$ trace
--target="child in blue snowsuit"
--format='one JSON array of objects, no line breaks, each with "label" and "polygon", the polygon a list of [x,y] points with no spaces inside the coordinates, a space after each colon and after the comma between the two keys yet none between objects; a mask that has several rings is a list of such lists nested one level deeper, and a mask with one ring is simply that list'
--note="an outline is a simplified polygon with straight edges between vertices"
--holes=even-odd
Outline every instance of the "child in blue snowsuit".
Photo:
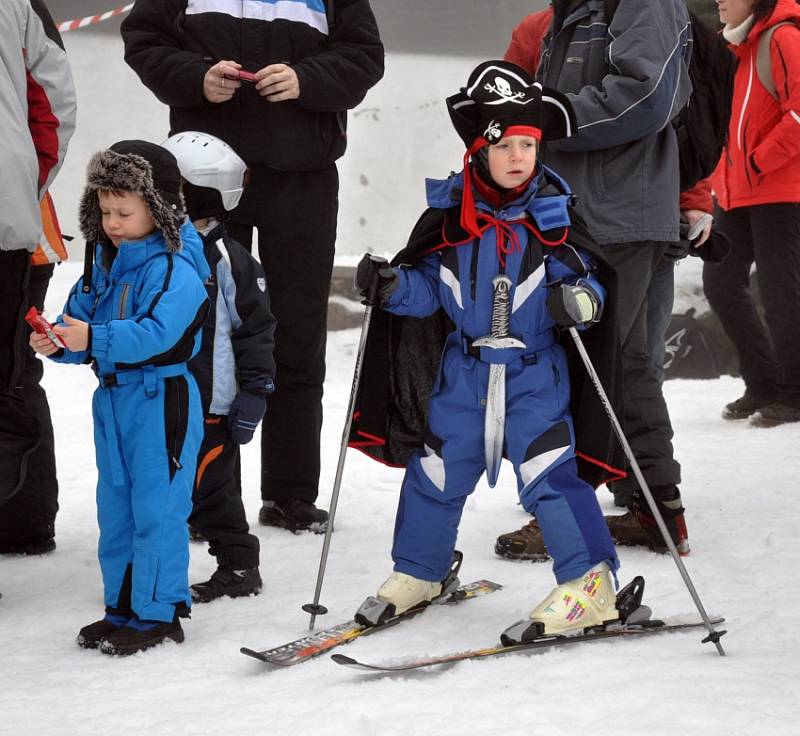
[{"label": "child in blue snowsuit", "polygon": [[188,580],[189,553],[187,519],[192,509],[192,489],[198,451],[203,434],[200,395],[186,364],[199,348],[201,326],[208,306],[203,280],[209,273],[198,232],[183,218],[179,171],[173,154],[146,141],[121,141],[90,159],[80,211],[81,230],[96,257],[72,290],[54,330],[67,346],[59,350],[40,335],[30,338],[33,349],[63,363],[90,363],[100,382],[92,401],[97,469],[97,509],[100,534],[98,552],[103,580],[106,611],[104,618],[81,629],[77,644],[112,654],[129,654],[170,639],[180,643],[184,634],[178,617],[187,617],[191,601]]},{"label": "child in blue snowsuit", "polygon": [[425,444],[409,461],[398,506],[393,551],[394,571],[373,599],[368,599],[357,614],[364,623],[373,623],[446,594],[458,527],[464,503],[485,470],[492,486],[503,454],[514,464],[522,507],[537,518],[553,562],[557,587],[522,621],[505,631],[507,642],[600,625],[618,618],[611,576],[619,566],[615,550],[592,487],[577,476],[566,354],[554,336],[556,326],[587,326],[601,317],[605,291],[594,275],[594,264],[589,254],[571,246],[565,237],[551,243],[541,232],[568,233],[570,190],[560,177],[536,161],[539,140],[566,138],[574,128],[574,115],[566,97],[535,84],[523,70],[508,62],[492,61],[477,66],[463,90],[447,100],[452,121],[467,147],[463,171],[444,181],[427,180],[428,206],[442,211],[460,206],[461,241],[448,242],[419,259],[412,268],[390,268],[365,255],[357,270],[356,283],[365,296],[376,289],[382,308],[400,316],[425,317],[443,308],[456,327],[446,339],[437,381],[430,397]]}]

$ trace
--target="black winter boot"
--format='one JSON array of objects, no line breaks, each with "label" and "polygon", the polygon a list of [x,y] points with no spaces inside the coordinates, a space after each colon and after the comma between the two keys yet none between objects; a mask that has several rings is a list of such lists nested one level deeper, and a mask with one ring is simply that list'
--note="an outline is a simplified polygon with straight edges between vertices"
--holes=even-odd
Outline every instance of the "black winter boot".
[{"label": "black winter boot", "polygon": [[750,425],[755,427],[764,428],[769,428],[779,426],[783,424],[800,422],[800,409],[789,405],[778,402],[773,402],[758,409],[750,418]]},{"label": "black winter boot", "polygon": [[18,539],[10,538],[0,538],[0,554],[16,554],[29,556],[46,554],[55,550],[56,546],[55,540],[51,537],[35,537],[31,538]]},{"label": "black winter boot", "polygon": [[722,418],[726,420],[733,421],[746,419],[752,415],[757,411],[770,403],[770,399],[760,396],[756,396],[747,390],[744,395],[732,402],[726,405],[722,413]]},{"label": "black winter boot", "polygon": [[97,649],[102,640],[124,627],[132,617],[132,613],[128,612],[111,612],[107,611],[104,618],[90,624],[81,628],[76,638],[76,642],[80,647],[88,649]]},{"label": "black winter boot", "polygon": [[190,588],[193,601],[204,603],[225,596],[233,598],[243,596],[256,595],[261,591],[262,583],[258,568],[234,570],[220,565],[208,581],[191,585]]},{"label": "black winter boot", "polygon": [[184,639],[184,634],[177,612],[171,622],[167,622],[151,620],[142,620],[135,616],[123,627],[103,638],[100,642],[99,647],[102,653],[112,655],[131,655],[162,643],[168,639],[180,644]]},{"label": "black winter boot", "polygon": [[319,534],[326,532],[328,520],[328,512],[318,508],[312,503],[296,498],[275,501],[264,501],[259,513],[259,523],[266,526],[273,526],[287,529],[293,532],[310,531]]}]

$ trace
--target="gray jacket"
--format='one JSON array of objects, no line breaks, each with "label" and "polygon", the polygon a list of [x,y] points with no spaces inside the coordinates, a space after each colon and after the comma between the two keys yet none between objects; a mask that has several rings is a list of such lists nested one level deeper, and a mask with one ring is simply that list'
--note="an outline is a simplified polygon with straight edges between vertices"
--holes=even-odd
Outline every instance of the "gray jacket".
[{"label": "gray jacket", "polygon": [[542,160],[566,179],[578,196],[578,209],[599,244],[645,241],[678,241],[679,205],[678,143],[670,121],[686,103],[692,90],[687,70],[691,44],[689,19],[683,0],[620,0],[609,27],[606,22],[605,0],[555,0],[553,25],[546,39],[538,74],[543,83],[569,95],[577,116],[578,132],[574,137],[544,146]]},{"label": "gray jacket", "polygon": [[42,235],[39,202],[63,162],[69,140],[75,129],[76,107],[75,89],[65,52],[46,32],[43,22],[29,0],[4,0],[0,5],[0,250],[23,250],[34,251]]}]

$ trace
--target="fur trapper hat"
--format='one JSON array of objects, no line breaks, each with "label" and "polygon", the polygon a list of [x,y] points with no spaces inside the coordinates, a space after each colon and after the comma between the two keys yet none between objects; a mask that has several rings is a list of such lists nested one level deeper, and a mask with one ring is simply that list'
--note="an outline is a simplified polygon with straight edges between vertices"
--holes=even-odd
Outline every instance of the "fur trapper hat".
[{"label": "fur trapper hat", "polygon": [[82,233],[87,242],[110,244],[110,240],[103,230],[101,213],[97,193],[101,191],[131,192],[142,196],[157,227],[162,232],[168,251],[177,252],[181,246],[179,230],[184,214],[184,205],[180,190],[181,178],[177,162],[173,154],[156,144],[140,140],[128,140],[116,143],[106,150],[96,153],[91,159],[87,167],[87,183],[80,202],[79,222]]}]

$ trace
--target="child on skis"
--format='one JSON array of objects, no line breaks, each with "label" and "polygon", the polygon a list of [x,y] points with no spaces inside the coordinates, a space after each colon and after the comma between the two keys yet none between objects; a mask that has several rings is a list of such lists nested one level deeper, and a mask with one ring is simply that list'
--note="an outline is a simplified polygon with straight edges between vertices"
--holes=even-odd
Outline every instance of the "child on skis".
[{"label": "child on skis", "polygon": [[538,141],[569,137],[576,124],[568,98],[534,83],[523,70],[508,62],[488,60],[473,70],[466,87],[446,100],[452,122],[466,146],[463,171],[444,181],[427,180],[428,209],[414,231],[431,232],[438,243],[392,269],[366,255],[357,268],[356,286],[364,296],[376,291],[382,308],[394,314],[423,318],[442,308],[456,327],[448,334],[429,404],[424,444],[408,461],[397,512],[393,550],[394,570],[373,599],[368,597],[356,616],[368,626],[449,593],[457,583],[449,572],[464,503],[485,470],[493,487],[502,455],[514,465],[522,507],[537,517],[553,562],[557,586],[533,610],[528,618],[505,631],[505,641],[516,641],[593,626],[618,619],[612,577],[619,565],[616,553],[592,487],[577,476],[572,419],[569,410],[570,389],[565,352],[555,339],[556,327],[587,326],[600,319],[606,292],[595,277],[593,257],[568,242],[570,190],[561,178],[537,161]]},{"label": "child on skis", "polygon": [[180,618],[188,616],[191,599],[188,582],[189,553],[187,519],[191,511],[191,492],[202,429],[201,399],[187,362],[199,350],[201,326],[208,306],[203,281],[209,274],[199,237],[190,222],[184,222],[178,166],[172,154],[151,142],[122,141],[92,156],[80,208],[80,225],[89,250],[85,274],[74,286],[54,329],[67,348],[57,348],[46,335],[32,334],[29,342],[35,351],[63,363],[90,363],[99,381],[92,407],[98,480],[96,494],[100,535],[98,552],[104,587],[105,617],[80,629],[76,643],[85,648],[99,648],[105,654],[131,654],[168,640],[184,641]]},{"label": "child on skis", "polygon": [[240,445],[250,441],[266,410],[266,397],[274,388],[275,362],[273,356],[276,319],[271,315],[264,271],[258,261],[226,232],[227,213],[236,207],[243,191],[247,166],[231,147],[217,137],[197,132],[181,132],[161,144],[175,155],[182,175],[187,213],[200,234],[211,273],[205,284],[211,306],[203,326],[201,350],[189,365],[200,387],[204,416],[204,437],[199,456],[190,523],[209,543],[209,553],[216,558],[218,567],[209,580],[190,586],[194,602],[207,602],[222,596],[236,597],[259,593],[262,583],[259,571],[259,539],[250,532],[241,495]]}]

